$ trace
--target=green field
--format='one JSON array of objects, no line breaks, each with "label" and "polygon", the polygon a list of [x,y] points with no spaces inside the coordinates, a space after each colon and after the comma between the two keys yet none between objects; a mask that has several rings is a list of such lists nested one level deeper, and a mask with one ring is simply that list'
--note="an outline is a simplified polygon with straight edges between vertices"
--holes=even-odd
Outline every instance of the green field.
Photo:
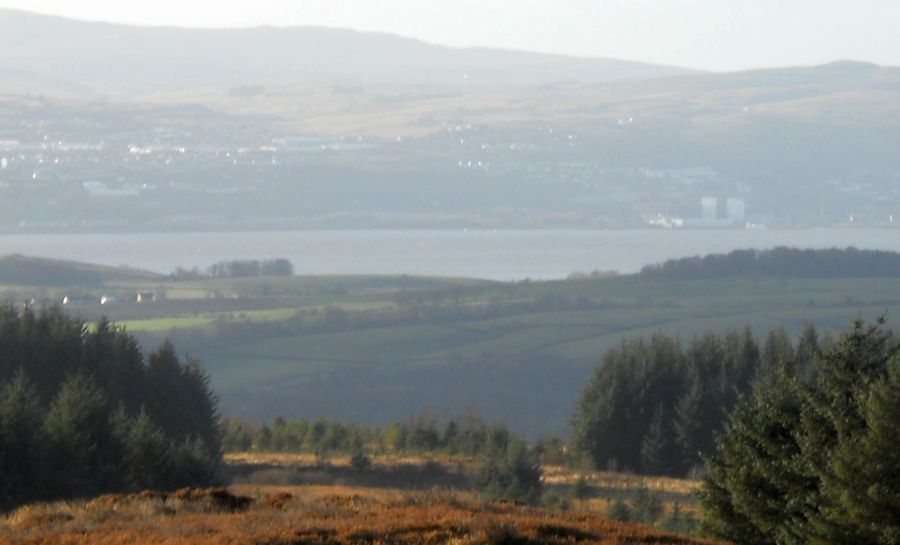
[{"label": "green field", "polygon": [[296,309],[285,308],[285,309],[252,310],[237,312],[219,312],[190,315],[180,315],[138,320],[125,320],[115,321],[116,325],[122,327],[131,332],[166,332],[175,329],[195,328],[212,325],[220,321],[246,321],[259,322],[285,320],[296,315]]}]

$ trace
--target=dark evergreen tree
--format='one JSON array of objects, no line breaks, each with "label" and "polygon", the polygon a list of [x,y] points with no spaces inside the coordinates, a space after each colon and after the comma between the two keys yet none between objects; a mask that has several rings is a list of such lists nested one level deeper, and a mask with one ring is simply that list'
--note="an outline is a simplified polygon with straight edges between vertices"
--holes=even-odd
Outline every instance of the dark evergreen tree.
[{"label": "dark evergreen tree", "polygon": [[169,441],[161,430],[153,424],[146,410],[141,409],[137,417],[130,417],[121,408],[114,418],[113,428],[120,445],[122,456],[119,476],[127,488],[133,490],[156,489],[165,489],[178,484],[170,480],[172,457]]},{"label": "dark evergreen tree", "polygon": [[628,522],[632,521],[632,513],[631,508],[623,498],[618,498],[610,504],[607,510],[606,515],[609,519],[621,522]]},{"label": "dark evergreen tree", "polygon": [[631,503],[631,520],[648,525],[654,525],[662,515],[664,508],[662,500],[659,494],[652,492],[646,486],[641,485],[635,493]]},{"label": "dark evergreen tree", "polygon": [[41,477],[38,462],[43,440],[41,426],[43,417],[39,399],[36,391],[21,368],[10,383],[0,389],[0,510],[8,508],[16,501],[30,500],[36,497],[36,486]]},{"label": "dark evergreen tree", "polygon": [[770,384],[777,380],[779,370],[784,362],[795,361],[795,351],[792,340],[785,329],[781,327],[770,332],[766,339],[761,355],[759,368],[756,377],[757,380],[765,384]]},{"label": "dark evergreen tree", "polygon": [[[134,338],[102,319],[92,331],[80,320],[68,317],[57,307],[39,309],[21,308],[0,304],[0,384],[4,384],[0,408],[0,508],[8,508],[27,500],[63,498],[149,486],[183,487],[176,474],[190,475],[191,482],[211,482],[221,452],[216,398],[209,387],[209,378],[194,361],[181,365],[170,344],[161,348],[162,356],[154,358],[153,373],[144,363],[143,353]],[[145,401],[159,414],[139,410]]]},{"label": "dark evergreen tree", "polygon": [[516,440],[511,442],[505,453],[499,452],[489,456],[487,460],[477,473],[474,482],[476,488],[486,497],[490,499],[504,499],[520,501],[527,503],[534,504],[540,499],[542,488],[541,478],[542,474],[541,469],[534,454],[525,442]]},{"label": "dark evergreen tree", "polygon": [[641,461],[640,468],[643,474],[660,475],[672,474],[674,470],[673,464],[677,462],[677,457],[674,453],[675,446],[671,431],[663,417],[662,409],[658,409],[656,414],[652,419],[648,431],[644,436],[640,451]]},{"label": "dark evergreen tree", "polygon": [[708,443],[710,421],[709,416],[705,411],[705,403],[704,384],[697,373],[693,372],[690,376],[687,388],[685,392],[675,405],[673,428],[675,443],[677,450],[676,469],[678,473],[685,473],[700,462],[702,454],[708,453]]},{"label": "dark evergreen tree", "polygon": [[900,390],[897,386],[898,344],[882,323],[868,328],[858,321],[852,330],[826,349],[817,351],[814,363],[816,381],[811,385],[797,376],[797,362],[784,362],[773,380],[760,380],[752,397],[739,404],[718,442],[718,450],[709,462],[709,473],[700,496],[705,528],[712,534],[741,544],[774,543],[786,545],[848,543],[896,544],[899,533],[895,519],[900,500],[900,456],[896,448],[896,434],[900,427]]},{"label": "dark evergreen tree", "polygon": [[146,373],[148,389],[153,394],[147,400],[146,406],[151,419],[159,425],[176,443],[196,438],[201,440],[212,457],[218,456],[221,450],[221,438],[218,424],[217,399],[211,390],[208,376],[195,361],[190,360],[183,365],[171,342],[166,341],[160,348],[149,355]]},{"label": "dark evergreen tree", "polygon": [[803,432],[800,439],[803,463],[801,469],[804,476],[815,484],[802,499],[807,506],[808,517],[802,529],[805,535],[815,541],[828,542],[852,542],[860,537],[852,524],[847,524],[841,516],[836,517],[832,514],[843,509],[843,504],[835,494],[828,494],[826,490],[851,490],[851,485],[838,477],[832,470],[835,453],[843,445],[857,445],[868,427],[863,401],[875,384],[884,379],[891,363],[897,355],[898,347],[891,333],[883,329],[883,319],[875,326],[867,326],[860,321],[820,358],[817,387],[809,391],[803,413]]},{"label": "dark evergreen tree", "polygon": [[44,420],[43,429],[46,442],[44,468],[47,486],[51,496],[64,497],[94,494],[114,487],[118,462],[117,449],[112,430],[110,409],[104,396],[91,378],[82,374],[76,374],[69,377],[62,386],[51,404]]},{"label": "dark evergreen tree", "polygon": [[863,416],[866,422],[866,429],[853,441],[842,441],[832,454],[831,470],[822,483],[822,494],[829,499],[823,514],[836,525],[850,530],[856,541],[878,545],[900,545],[900,452],[897,447],[900,436],[900,362],[894,359],[889,378],[877,382],[868,394],[860,399]]},{"label": "dark evergreen tree", "polygon": [[205,487],[217,482],[217,471],[220,458],[212,454],[200,438],[187,438],[180,442],[173,442],[170,448],[171,455],[170,472],[167,477],[167,482],[178,484],[173,486]]}]

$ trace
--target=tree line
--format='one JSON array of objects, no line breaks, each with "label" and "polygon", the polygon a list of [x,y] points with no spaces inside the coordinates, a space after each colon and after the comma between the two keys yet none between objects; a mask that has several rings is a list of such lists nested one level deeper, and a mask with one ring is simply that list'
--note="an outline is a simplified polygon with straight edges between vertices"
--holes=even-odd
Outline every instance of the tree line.
[{"label": "tree line", "polygon": [[892,278],[900,276],[900,253],[887,251],[861,250],[854,248],[839,249],[835,248],[818,250],[780,247],[769,250],[738,250],[725,254],[719,254],[670,260],[658,265],[644,266],[639,277],[657,281],[683,281],[743,277],[791,278]]},{"label": "tree line", "polygon": [[230,260],[217,262],[209,266],[202,273],[198,268],[186,269],[180,266],[169,276],[176,280],[197,280],[207,278],[246,278],[264,276],[291,276],[295,273],[293,265],[288,259],[282,258],[264,260]]},{"label": "tree line", "polygon": [[808,326],[800,338],[794,341],[784,329],[773,330],[762,343],[747,328],[743,331],[731,330],[723,334],[707,333],[685,344],[674,337],[659,333],[650,337],[625,340],[618,346],[606,352],[600,365],[579,400],[573,422],[573,440],[575,448],[588,456],[598,469],[625,470],[654,475],[684,476],[703,465],[703,456],[713,453],[715,436],[722,428],[741,395],[749,391],[754,380],[770,381],[781,360],[798,361],[798,374],[810,379],[814,370],[811,364],[813,356],[828,339],[821,339],[814,326]]},{"label": "tree line", "polygon": [[216,398],[210,388],[209,377],[195,360],[182,360],[168,342],[146,355],[133,337],[102,320],[90,329],[81,320],[67,316],[56,306],[37,311],[8,304],[0,306],[0,510],[25,502],[93,495],[106,492],[205,485],[214,481],[221,456],[221,442]]},{"label": "tree line", "polygon": [[501,424],[490,424],[472,411],[457,417],[445,418],[435,414],[426,413],[412,416],[406,421],[383,427],[369,427],[327,419],[308,420],[310,419],[286,420],[278,416],[269,423],[250,422],[236,418],[223,419],[223,447],[226,452],[292,452],[314,454],[320,456],[361,452],[369,454],[399,453],[406,454],[428,454],[439,453],[477,457],[487,457],[496,453],[504,453],[512,443],[523,440]]}]

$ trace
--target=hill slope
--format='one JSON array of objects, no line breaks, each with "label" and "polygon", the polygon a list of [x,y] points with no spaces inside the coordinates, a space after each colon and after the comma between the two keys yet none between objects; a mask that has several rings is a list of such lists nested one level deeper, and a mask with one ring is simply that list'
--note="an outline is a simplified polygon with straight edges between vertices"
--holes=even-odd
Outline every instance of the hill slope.
[{"label": "hill slope", "polygon": [[139,27],[77,21],[0,9],[0,48],[5,54],[0,66],[15,69],[25,69],[91,86],[100,91],[152,92],[156,90],[263,83],[346,80],[374,83],[483,84],[540,84],[568,80],[593,82],[659,77],[689,73],[677,68],[607,59],[589,59],[489,49],[453,49],[389,35],[312,27],[209,30]]},{"label": "hill slope", "polygon": [[111,282],[151,282],[160,280],[164,276],[155,273],[121,267],[117,268],[69,261],[31,257],[19,255],[0,256],[0,283],[24,286],[69,286],[82,287],[97,286]]}]

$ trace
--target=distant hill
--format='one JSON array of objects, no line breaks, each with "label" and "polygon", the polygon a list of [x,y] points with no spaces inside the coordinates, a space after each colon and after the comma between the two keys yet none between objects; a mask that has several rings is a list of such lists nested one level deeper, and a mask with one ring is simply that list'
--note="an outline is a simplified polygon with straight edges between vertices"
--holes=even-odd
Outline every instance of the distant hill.
[{"label": "distant hill", "polygon": [[[390,35],[311,27],[208,30],[139,27],[83,22],[0,9],[0,148],[7,165],[0,173],[0,231],[125,229],[131,231],[344,228],[637,228],[657,219],[698,218],[703,196],[742,201],[746,222],[771,227],[891,227],[899,224],[900,69],[844,60],[820,66],[710,73],[606,59],[591,59],[487,49],[454,49]],[[31,151],[49,145],[53,162]]]},{"label": "distant hill", "polygon": [[11,10],[0,10],[0,51],[4,52],[0,67],[23,70],[70,81],[74,85],[88,85],[97,91],[146,92],[192,88],[317,81],[348,81],[365,83],[487,85],[536,85],[564,81],[599,82],[662,77],[690,73],[679,68],[608,59],[593,59],[479,48],[461,49],[432,45],[416,40],[384,34],[314,27],[208,30],[129,26],[78,21]]},{"label": "distant hill", "polygon": [[110,267],[69,261],[30,257],[19,255],[0,256],[0,283],[27,286],[98,286],[107,282],[122,281],[142,281],[162,279],[163,275],[134,269]]}]

